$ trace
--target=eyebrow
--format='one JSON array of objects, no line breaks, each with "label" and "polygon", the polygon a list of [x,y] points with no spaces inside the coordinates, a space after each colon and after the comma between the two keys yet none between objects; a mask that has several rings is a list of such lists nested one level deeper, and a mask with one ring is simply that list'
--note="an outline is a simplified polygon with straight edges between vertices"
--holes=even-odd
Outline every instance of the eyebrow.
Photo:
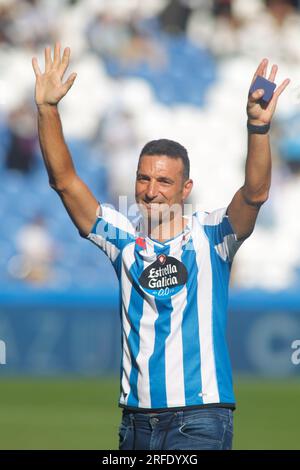
[{"label": "eyebrow", "polygon": [[[159,176],[157,179],[157,181],[165,181],[170,183],[174,183],[174,180],[165,176]],[[148,175],[141,173],[137,172],[137,178],[145,178],[149,179],[150,177]]]}]

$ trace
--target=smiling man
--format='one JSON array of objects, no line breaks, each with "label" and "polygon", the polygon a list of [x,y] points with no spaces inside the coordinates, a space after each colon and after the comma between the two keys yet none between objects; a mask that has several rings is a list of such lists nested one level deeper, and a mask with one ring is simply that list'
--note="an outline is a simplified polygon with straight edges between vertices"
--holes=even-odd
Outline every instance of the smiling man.
[{"label": "smiling man", "polygon": [[[263,90],[258,90],[248,95],[248,149],[244,184],[236,193],[228,206],[211,212],[198,211],[188,216],[184,216],[183,207],[194,185],[189,176],[189,161],[186,149],[178,143],[167,139],[159,139],[146,144],[139,158],[136,181],[136,201],[140,209],[140,216],[135,225],[117,211],[99,202],[76,173],[70,154],[64,140],[57,104],[72,86],[77,74],[72,74],[64,84],[62,80],[69,63],[70,49],[66,48],[61,58],[60,45],[56,43],[52,59],[50,48],[45,49],[45,73],[41,72],[35,57],[32,62],[36,77],[36,97],[40,143],[51,187],[58,193],[80,234],[90,240],[103,250],[111,261],[120,282],[121,296],[122,347],[120,405],[124,409],[119,432],[119,449],[163,450],[232,449],[233,413],[235,406],[230,363],[226,342],[226,322],[229,278],[233,258],[241,244],[253,231],[259,208],[267,200],[271,181],[271,157],[268,132],[278,98],[290,81],[286,79],[276,90],[268,105],[262,101]],[[266,76],[268,61],[263,59],[253,76]],[[273,65],[268,79],[274,82],[278,67]]]},{"label": "smiling man", "polygon": [[188,221],[183,217],[183,203],[188,197],[193,187],[193,183],[189,176],[190,167],[188,155],[186,149],[178,143],[167,139],[161,139],[156,141],[152,141],[145,145],[141,152],[138,164],[136,179],[135,198],[140,210],[144,224],[148,226],[144,228],[144,232],[151,234],[151,237],[160,241],[172,238],[183,231]]}]

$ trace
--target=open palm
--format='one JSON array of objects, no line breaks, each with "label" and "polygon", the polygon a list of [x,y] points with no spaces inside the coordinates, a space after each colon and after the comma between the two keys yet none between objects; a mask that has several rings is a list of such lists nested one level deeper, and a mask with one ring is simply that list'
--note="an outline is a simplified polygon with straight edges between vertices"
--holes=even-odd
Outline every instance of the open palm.
[{"label": "open palm", "polygon": [[[258,125],[262,125],[269,124],[275,111],[278,99],[281,94],[288,85],[290,81],[289,79],[285,79],[275,90],[272,98],[269,103],[265,104],[261,100],[263,94],[263,90],[257,90],[253,93],[249,94],[247,106],[247,112],[249,121],[253,124]],[[257,76],[262,76],[266,78],[268,63],[268,59],[263,59],[259,65],[255,73],[251,84],[254,82]],[[273,65],[269,76],[268,80],[274,82],[278,69],[277,65]]]},{"label": "open palm", "polygon": [[65,48],[61,59],[60,43],[56,43],[54,49],[54,55],[52,61],[50,47],[45,48],[45,71],[43,74],[39,67],[37,59],[35,57],[32,59],[32,63],[36,78],[35,96],[36,104],[38,105],[56,105],[66,94],[73,84],[76,77],[76,73],[72,73],[67,80],[63,84],[63,77],[69,64],[70,52],[70,48]]}]

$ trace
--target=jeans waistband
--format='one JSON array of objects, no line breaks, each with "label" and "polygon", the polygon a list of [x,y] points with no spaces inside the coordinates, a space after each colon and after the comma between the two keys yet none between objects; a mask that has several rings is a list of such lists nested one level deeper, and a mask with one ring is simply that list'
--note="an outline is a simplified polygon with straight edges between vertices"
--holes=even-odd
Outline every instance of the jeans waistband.
[{"label": "jeans waistband", "polygon": [[186,419],[200,418],[201,416],[205,417],[212,416],[210,417],[217,416],[223,419],[231,419],[233,411],[230,408],[216,407],[193,409],[189,409],[177,411],[153,412],[139,412],[123,409],[123,417],[128,417],[132,421],[134,420],[140,422],[148,422],[150,418],[154,419],[153,418],[160,422],[164,422],[169,420],[173,415],[175,420],[179,418],[181,421],[185,418]]}]

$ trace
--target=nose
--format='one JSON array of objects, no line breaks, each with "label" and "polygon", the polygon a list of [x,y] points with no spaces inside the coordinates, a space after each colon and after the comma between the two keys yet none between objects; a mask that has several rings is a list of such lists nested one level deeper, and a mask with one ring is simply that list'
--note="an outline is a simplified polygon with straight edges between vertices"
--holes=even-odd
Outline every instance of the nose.
[{"label": "nose", "polygon": [[145,194],[147,199],[151,201],[152,200],[157,196],[158,192],[158,187],[155,181],[150,181],[147,187],[146,194]]}]

